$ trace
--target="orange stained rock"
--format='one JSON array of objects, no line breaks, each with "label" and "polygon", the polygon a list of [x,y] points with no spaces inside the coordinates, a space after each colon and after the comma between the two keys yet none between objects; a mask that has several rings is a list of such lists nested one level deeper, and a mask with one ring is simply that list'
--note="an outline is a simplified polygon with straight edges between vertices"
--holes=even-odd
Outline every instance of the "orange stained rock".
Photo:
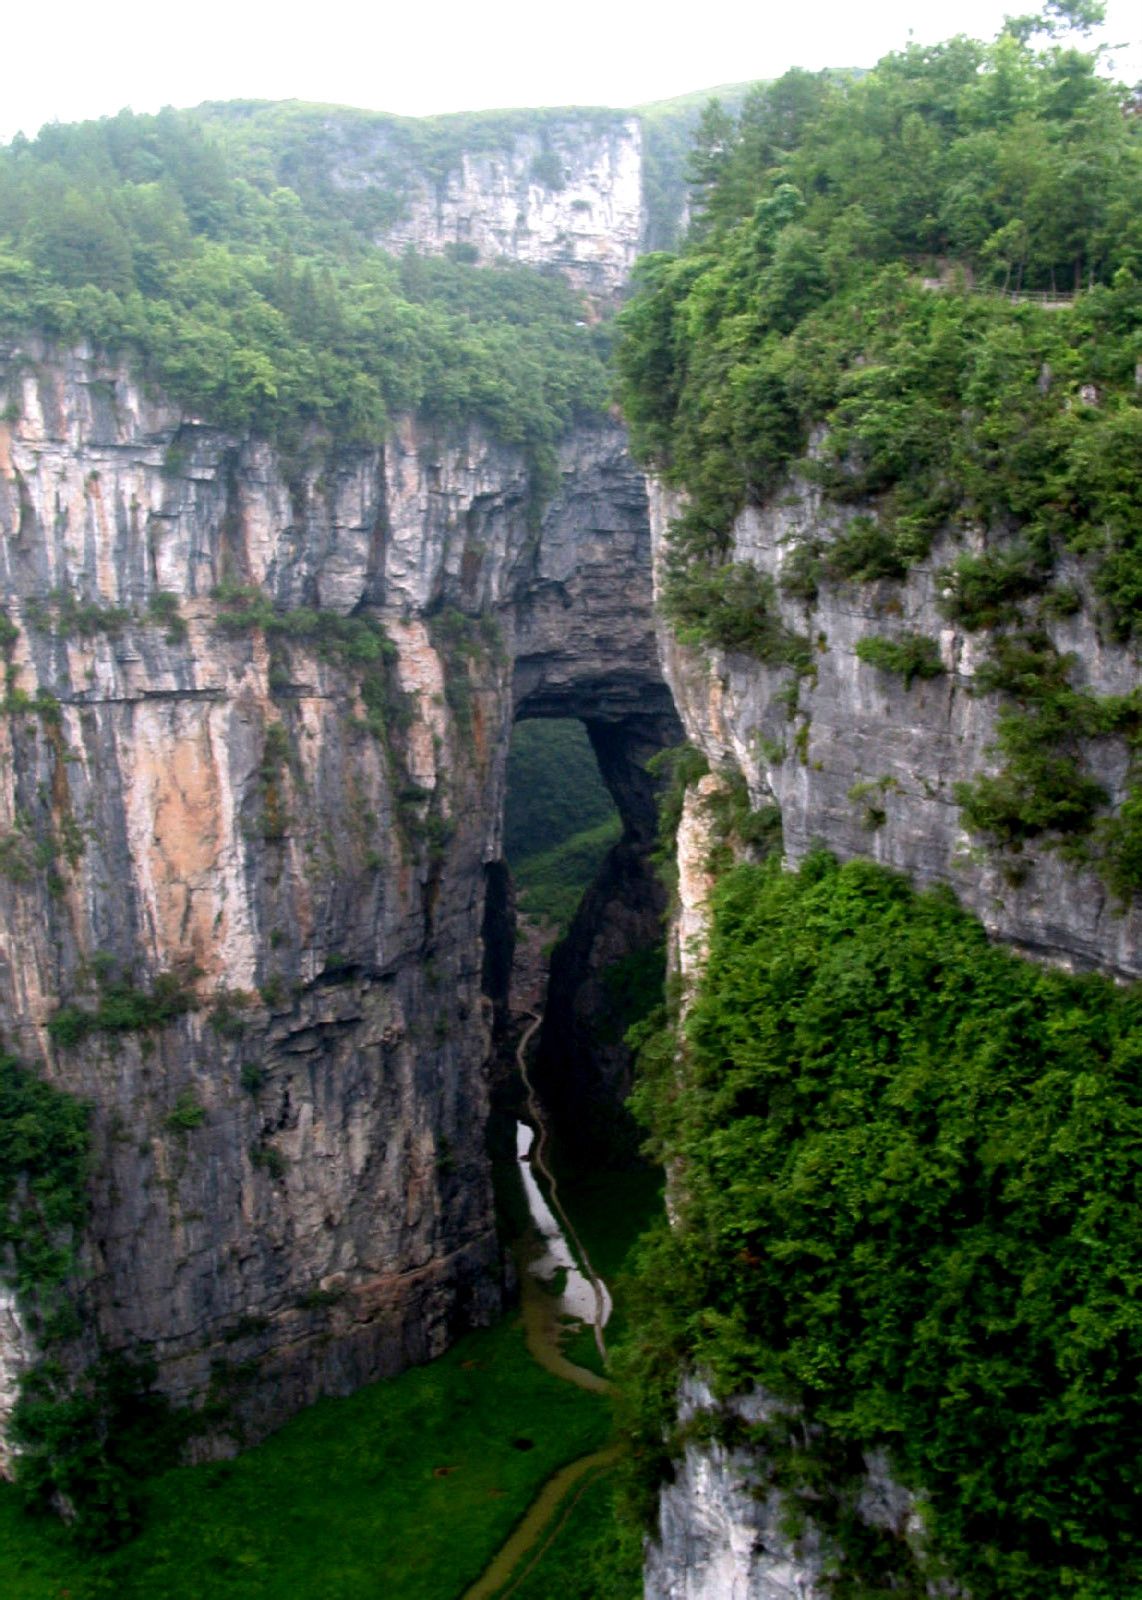
[{"label": "orange stained rock", "polygon": [[[218,903],[219,851],[226,829],[222,813],[222,789],[208,721],[197,716],[189,727],[179,728],[177,737],[156,742],[140,741],[134,752],[134,783],[146,798],[154,826],[142,842],[154,895],[155,934],[160,961],[165,965],[188,953],[208,978],[221,970],[226,958],[225,945],[226,908]],[[219,909],[222,915],[219,926],[214,923]]]}]

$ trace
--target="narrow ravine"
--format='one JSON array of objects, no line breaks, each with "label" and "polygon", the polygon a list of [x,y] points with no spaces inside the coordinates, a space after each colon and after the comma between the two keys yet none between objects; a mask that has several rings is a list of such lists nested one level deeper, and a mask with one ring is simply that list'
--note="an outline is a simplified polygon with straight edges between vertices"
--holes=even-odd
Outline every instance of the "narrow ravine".
[{"label": "narrow ravine", "polygon": [[[611,1294],[592,1266],[583,1244],[560,1201],[557,1181],[547,1160],[548,1131],[544,1113],[528,1074],[526,1052],[542,1018],[530,1012],[532,1018],[517,1047],[516,1062],[526,1092],[529,1123],[517,1122],[517,1160],[534,1232],[517,1245],[521,1308],[529,1354],[548,1372],[593,1393],[609,1391],[608,1379],[569,1360],[563,1351],[563,1340],[575,1322],[591,1326],[601,1358],[606,1356],[604,1330],[612,1309]],[[552,1475],[480,1578],[464,1592],[462,1600],[504,1600],[524,1580],[557,1536],[589,1482],[617,1460],[622,1447],[614,1444],[570,1461]],[[538,1173],[548,1186],[545,1196]]]},{"label": "narrow ravine", "polygon": [[[585,1248],[560,1199],[557,1180],[547,1160],[548,1130],[543,1110],[530,1078],[527,1065],[527,1047],[543,1019],[534,1015],[517,1048],[517,1065],[527,1093],[527,1108],[536,1132],[523,1123],[517,1124],[517,1155],[532,1220],[548,1246],[547,1254],[530,1264],[526,1276],[548,1283],[559,1269],[566,1270],[566,1284],[557,1300],[562,1314],[591,1324],[600,1357],[606,1359],[604,1329],[612,1310],[610,1293],[593,1268]],[[546,1181],[551,1201],[548,1205],[534,1173],[539,1172]]]}]

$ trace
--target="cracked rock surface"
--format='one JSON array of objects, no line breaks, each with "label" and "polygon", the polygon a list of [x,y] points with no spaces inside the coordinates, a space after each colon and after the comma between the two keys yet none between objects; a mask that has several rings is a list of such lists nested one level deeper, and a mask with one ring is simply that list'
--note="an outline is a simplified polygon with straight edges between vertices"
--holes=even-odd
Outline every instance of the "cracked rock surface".
[{"label": "cracked rock surface", "polygon": [[[616,423],[585,424],[562,447],[560,488],[531,528],[524,459],[476,430],[443,436],[405,420],[381,450],[322,450],[301,470],[263,441],[208,429],[91,352],[28,343],[0,351],[0,603],[19,632],[8,651],[11,692],[0,728],[0,1030],[18,1053],[94,1106],[93,1214],[82,1252],[87,1314],[111,1349],[148,1345],[175,1400],[222,1393],[245,1438],[265,1431],[302,1404],[439,1353],[456,1334],[499,1310],[501,1279],[484,1134],[490,1008],[481,981],[486,865],[499,857],[506,750],[514,714],[581,715],[610,725],[668,714],[650,611],[650,552],[645,486]],[[392,641],[381,714],[364,700],[362,668],[314,635],[224,624],[219,585],[256,590],[284,616],[313,610],[379,623]],[[172,973],[190,1007],[162,1029],[91,1032],[68,1044],[47,1029],[60,1005],[96,1006],[98,980],[128,980],[142,992]],[[0,1317],[0,1403],[26,1351],[16,1318]]]}]

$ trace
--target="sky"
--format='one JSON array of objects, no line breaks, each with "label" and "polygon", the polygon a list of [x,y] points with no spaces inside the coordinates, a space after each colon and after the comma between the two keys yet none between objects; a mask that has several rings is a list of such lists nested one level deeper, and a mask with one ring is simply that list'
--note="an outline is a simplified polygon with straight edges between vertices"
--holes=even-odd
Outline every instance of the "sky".
[{"label": "sky", "polygon": [[[557,6],[536,0],[408,0],[370,8],[347,0],[280,0],[272,7],[245,0],[200,0],[180,6],[141,0],[57,0],[44,10],[24,4],[7,8],[0,82],[0,142],[20,131],[32,135],[45,123],[196,104],[208,99],[303,99],[413,115],[475,109],[569,104],[629,106],[723,84],[778,76],[789,67],[868,66],[909,39],[928,44],[960,32],[990,39],[1006,13],[1037,9],[1035,0],[871,0],[786,0],[768,7],[745,0],[571,0]],[[1117,75],[1132,84],[1142,77],[1142,9],[1137,0],[1109,0],[1106,42],[1131,44],[1116,56]]]}]

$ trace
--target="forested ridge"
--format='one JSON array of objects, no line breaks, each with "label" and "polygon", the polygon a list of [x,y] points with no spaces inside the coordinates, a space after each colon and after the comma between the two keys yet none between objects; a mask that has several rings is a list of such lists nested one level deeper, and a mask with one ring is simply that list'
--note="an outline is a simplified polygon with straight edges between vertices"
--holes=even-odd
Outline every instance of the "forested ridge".
[{"label": "forested ridge", "polygon": [[[1092,739],[1121,738],[1137,756],[1142,712],[1137,693],[1101,701],[1076,686],[1073,660],[1053,642],[1053,624],[1086,606],[1106,639],[1131,642],[1142,623],[1142,142],[1136,100],[1098,74],[1096,57],[1049,35],[1051,17],[1014,22],[991,46],[961,38],[934,48],[910,47],[859,79],[796,72],[750,93],[736,118],[708,107],[692,160],[695,219],[681,251],[642,258],[617,345],[620,391],[637,450],[687,501],[671,532],[663,603],[681,637],[811,673],[812,652],[781,615],[780,600],[813,601],[820,586],[901,581],[944,534],[963,551],[939,573],[946,620],[979,637],[990,657],[974,688],[1002,696],[999,772],[962,787],[964,820],[989,847],[1015,854],[1034,838],[1094,864],[1120,902],[1142,889],[1142,789],[1135,780],[1118,804],[1090,773],[1083,752]],[[854,514],[841,538],[802,542],[776,579],[731,556],[733,521],[742,508],[784,495],[799,478]],[[899,670],[940,669],[922,639]]]},{"label": "forested ridge", "polygon": [[[679,538],[674,604],[686,610],[684,572],[723,552],[734,512],[771,491],[821,430],[812,465],[831,493],[849,499],[878,494],[889,535],[881,560],[901,571],[926,548],[935,527],[955,513],[1006,533],[1019,526],[1038,556],[1052,540],[1104,554],[1102,587],[1120,630],[1131,630],[1137,610],[1137,391],[1142,263],[1142,144],[1134,102],[1096,73],[1096,58],[1060,44],[1036,50],[1017,27],[990,46],[962,38],[931,49],[912,47],[856,80],[796,71],[750,93],[737,117],[708,106],[691,160],[695,217],[683,250],[642,259],[618,351],[623,406],[638,448],[669,480],[687,488],[693,504]],[[1072,309],[1014,302],[1005,296],[1031,290],[1080,295]],[[1099,407],[1068,404],[1084,383],[1098,386]],[[923,280],[943,271],[943,294]]]},{"label": "forested ridge", "polygon": [[[685,1445],[715,1438],[748,1452],[758,1495],[781,1490],[792,1549],[812,1561],[825,1534],[825,1586],[837,1597],[965,1592],[977,1600],[1130,1600],[1142,1587],[1136,1412],[1142,1345],[1138,1307],[1139,989],[1045,970],[996,947],[948,891],[924,894],[877,865],[814,854],[793,874],[777,858],[726,868],[749,834],[706,805],[715,876],[709,956],[683,1008],[679,994],[641,1030],[639,1109],[673,1178],[674,1223],[646,1244],[637,1329],[622,1354],[635,1506],[651,1517]],[[665,607],[682,642],[784,669],[791,689],[813,675],[812,604],[826,586],[891,603],[894,590],[940,541],[961,549],[939,574],[945,623],[977,643],[970,694],[998,697],[994,769],[955,791],[964,827],[1020,881],[1019,853],[1031,840],[1101,873],[1121,906],[1142,888],[1139,694],[1095,695],[1055,639],[1058,621],[1083,610],[1106,647],[1133,651],[1142,617],[1142,154],[1137,106],[1061,28],[1085,8],[1060,6],[1010,24],[997,41],[908,48],[859,78],[796,72],[752,92],[735,115],[708,108],[692,160],[694,220],[680,250],[643,259],[616,346],[623,405],[641,455],[682,497],[667,553]],[[774,577],[735,555],[734,521],[745,507],[779,504],[802,483],[849,513],[836,537],[804,537]],[[946,670],[935,639],[893,630],[858,640],[857,659],[911,683]],[[917,1496],[915,1526],[872,1527],[863,1511],[871,1457]],[[1116,804],[1085,762],[1091,741],[1119,739],[1134,761],[1132,785]],[[679,1372],[710,1382],[718,1405],[678,1425]],[[745,1423],[732,1398],[768,1395],[768,1423]],[[680,813],[680,783],[664,819],[671,833]]]},{"label": "forested ridge", "polygon": [[80,338],[130,353],[149,377],[210,426],[256,430],[294,447],[309,428],[347,445],[379,441],[392,415],[413,410],[445,425],[480,420],[503,440],[524,446],[540,462],[578,414],[599,411],[607,400],[604,336],[586,325],[580,303],[560,278],[506,264],[482,271],[459,260],[385,256],[327,206],[309,204],[249,157],[250,176],[216,133],[189,114],[166,110],[153,117],[126,113],[94,123],[49,126],[33,141],[18,139],[0,152],[0,328],[13,332],[38,330],[65,341]]}]

